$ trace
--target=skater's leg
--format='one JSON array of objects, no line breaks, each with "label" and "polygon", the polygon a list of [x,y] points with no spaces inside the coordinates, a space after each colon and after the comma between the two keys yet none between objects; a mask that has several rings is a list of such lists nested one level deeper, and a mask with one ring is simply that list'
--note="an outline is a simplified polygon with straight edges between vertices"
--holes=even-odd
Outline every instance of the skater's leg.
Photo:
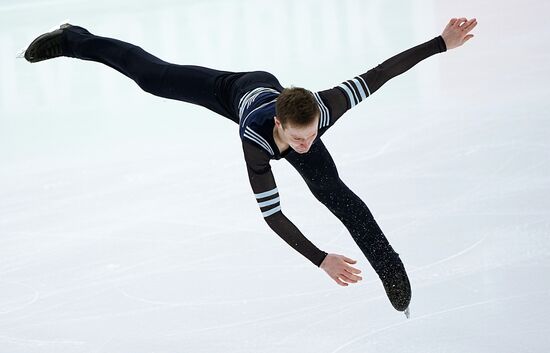
[{"label": "skater's leg", "polygon": [[72,26],[63,31],[64,38],[63,47],[64,55],[81,59],[94,61],[103,63],[122,73],[133,80],[145,91],[158,96],[187,102],[200,105],[228,117],[229,113],[220,103],[218,98],[222,92],[216,92],[216,80],[230,72],[216,70],[204,67],[191,65],[177,65],[166,62],[152,55],[136,45],[115,39],[93,35],[86,29],[76,26]]},{"label": "skater's leg", "polygon": [[285,158],[294,166],[304,179],[307,185],[317,199],[321,202],[344,224],[375,270],[382,268],[385,261],[389,259],[387,255],[396,255],[366,204],[346,186],[340,178],[332,157],[320,139],[313,144],[309,152],[302,154],[292,152]]},{"label": "skater's leg", "polygon": [[226,117],[235,122],[239,123],[238,106],[241,97],[251,90],[257,87],[270,87],[280,91],[283,89],[274,75],[264,71],[238,72],[222,71],[194,65],[177,65],[166,62],[152,55],[136,45],[112,38],[97,36],[82,27],[65,24],[58,29],[44,34],[36,38],[25,51],[24,56],[29,62],[35,63],[61,56],[65,56],[102,63],[120,72],[133,80],[145,91],[155,95],[200,105]]},{"label": "skater's leg", "polygon": [[[333,160],[328,151],[321,140],[313,144],[309,152],[304,154],[292,152],[287,155],[286,159],[294,166],[304,179],[314,196],[321,202],[344,224],[359,247],[381,279],[391,301],[395,308],[402,311],[406,309],[410,300],[410,287],[406,273],[398,254],[394,251],[366,204],[346,186],[339,176]],[[388,288],[395,285],[398,287]]]}]

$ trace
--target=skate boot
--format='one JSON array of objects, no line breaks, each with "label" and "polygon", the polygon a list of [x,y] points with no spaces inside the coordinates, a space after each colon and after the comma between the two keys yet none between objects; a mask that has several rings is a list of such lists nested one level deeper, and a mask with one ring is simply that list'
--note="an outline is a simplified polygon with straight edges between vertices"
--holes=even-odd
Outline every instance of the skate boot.
[{"label": "skate boot", "polygon": [[411,286],[406,271],[401,261],[398,256],[395,260],[390,262],[380,271],[379,276],[382,282],[387,295],[394,308],[399,311],[404,311],[408,318],[408,309],[411,298]]},{"label": "skate boot", "polygon": [[60,26],[60,28],[43,34],[35,39],[24,52],[24,56],[27,61],[34,63],[64,55],[63,50],[63,30],[73,26],[67,23]]}]

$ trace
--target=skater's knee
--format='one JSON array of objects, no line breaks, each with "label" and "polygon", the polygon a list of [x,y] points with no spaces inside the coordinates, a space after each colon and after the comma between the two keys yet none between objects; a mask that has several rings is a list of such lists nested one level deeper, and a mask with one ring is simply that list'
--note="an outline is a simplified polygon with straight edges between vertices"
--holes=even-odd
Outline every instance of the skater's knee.
[{"label": "skater's knee", "polygon": [[335,192],[345,187],[345,185],[336,173],[331,175],[324,175],[316,179],[308,181],[309,187],[313,190],[324,192]]},{"label": "skater's knee", "polygon": [[149,93],[155,94],[162,88],[163,82],[164,73],[166,70],[166,65],[162,64],[152,64],[145,67],[140,67],[138,72],[134,79],[141,89]]}]

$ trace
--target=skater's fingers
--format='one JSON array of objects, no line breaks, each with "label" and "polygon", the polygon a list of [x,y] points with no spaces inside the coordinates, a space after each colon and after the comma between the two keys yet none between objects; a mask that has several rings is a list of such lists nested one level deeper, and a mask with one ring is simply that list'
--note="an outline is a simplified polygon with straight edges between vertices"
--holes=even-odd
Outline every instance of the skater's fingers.
[{"label": "skater's fingers", "polygon": [[475,20],[468,26],[469,27],[465,29],[466,33],[470,32],[472,29],[476,28],[477,24],[477,21]]},{"label": "skater's fingers", "polygon": [[349,268],[346,268],[346,271],[353,276],[357,277],[360,280],[364,279],[363,278],[363,277],[355,275],[360,273],[362,272],[357,269],[352,267]]},{"label": "skater's fingers", "polygon": [[446,29],[447,29],[453,26],[454,24],[457,20],[456,18],[452,18],[446,26],[445,30]]},{"label": "skater's fingers", "polygon": [[360,276],[358,276],[350,272],[346,271],[344,274],[349,278],[356,281],[361,281],[362,279],[362,277]]},{"label": "skater's fingers", "polygon": [[468,21],[460,28],[466,33],[472,30],[477,24],[477,23],[476,19],[473,19]]},{"label": "skater's fingers", "polygon": [[344,256],[343,257],[344,261],[351,264],[355,264],[357,261]]},{"label": "skater's fingers", "polygon": [[340,279],[346,282],[351,283],[356,283],[359,281],[351,277],[356,277],[348,273],[341,273],[339,276]]},{"label": "skater's fingers", "polygon": [[458,18],[456,22],[454,23],[454,27],[460,27],[463,23],[467,21],[467,19],[463,17],[462,18]]},{"label": "skater's fingers", "polygon": [[342,286],[348,286],[348,284],[342,281],[337,277],[332,278],[337,282],[335,283],[337,283]]},{"label": "skater's fingers", "polygon": [[360,274],[361,272],[361,270],[355,268],[350,266],[348,266],[344,269],[347,271],[353,274]]},{"label": "skater's fingers", "polygon": [[464,38],[464,39],[462,43],[464,43],[468,41],[470,39],[474,37],[474,35],[470,34],[468,35]]}]

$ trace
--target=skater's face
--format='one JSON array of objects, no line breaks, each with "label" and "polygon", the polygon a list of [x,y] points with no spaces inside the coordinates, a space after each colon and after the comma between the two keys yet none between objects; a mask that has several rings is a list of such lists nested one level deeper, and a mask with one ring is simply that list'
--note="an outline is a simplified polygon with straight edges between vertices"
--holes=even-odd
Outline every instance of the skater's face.
[{"label": "skater's face", "polygon": [[306,126],[300,127],[296,127],[289,123],[284,125],[280,125],[280,130],[279,128],[281,138],[294,150],[300,154],[308,152],[315,139],[317,136],[319,117],[318,115],[312,123]]}]

